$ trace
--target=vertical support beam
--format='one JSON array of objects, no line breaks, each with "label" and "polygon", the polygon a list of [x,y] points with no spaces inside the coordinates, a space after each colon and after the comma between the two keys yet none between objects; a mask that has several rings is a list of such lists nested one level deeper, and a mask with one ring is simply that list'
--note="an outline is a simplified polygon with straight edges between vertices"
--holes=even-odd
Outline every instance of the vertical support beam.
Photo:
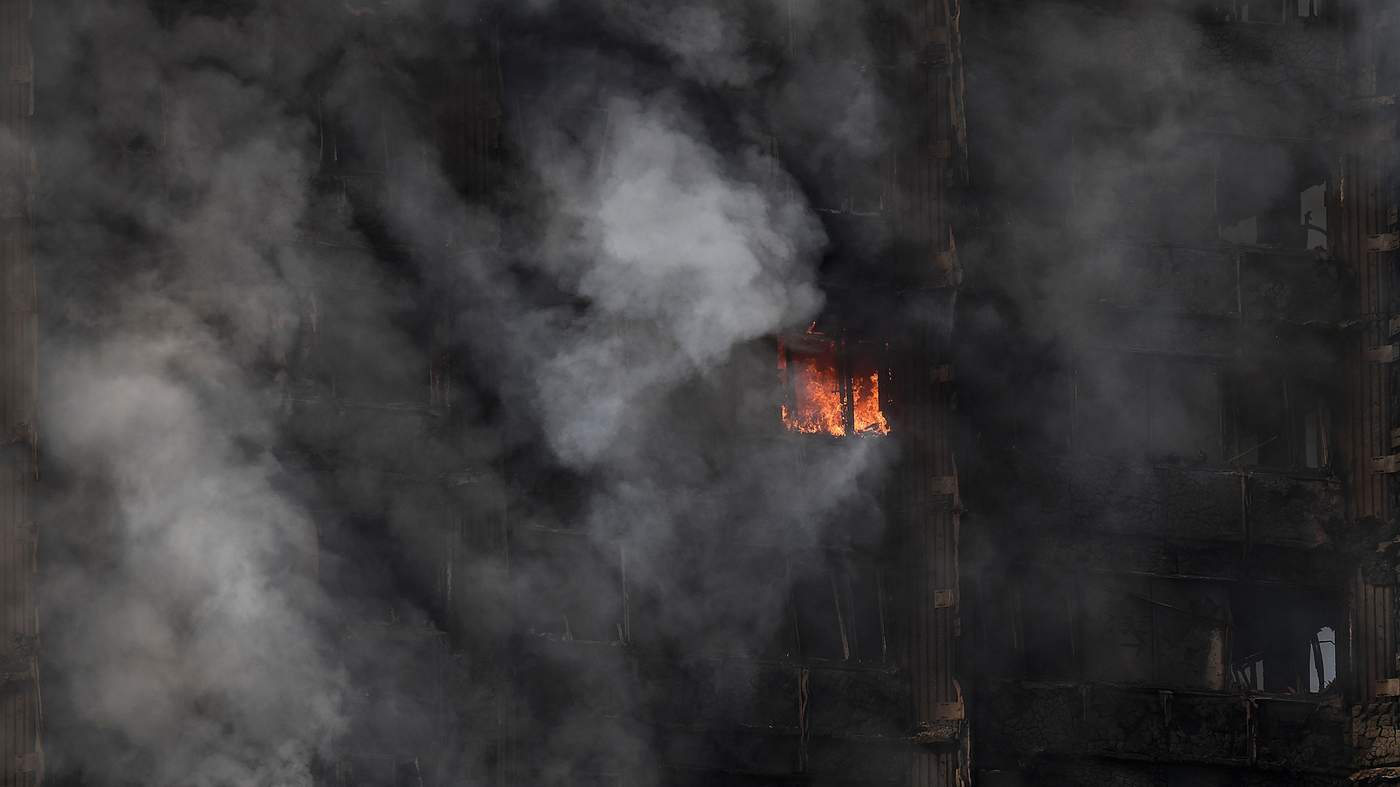
[{"label": "vertical support beam", "polygon": [[900,275],[921,284],[906,309],[924,324],[901,326],[907,338],[896,345],[894,431],[902,452],[896,493],[903,561],[900,581],[904,608],[903,665],[909,674],[916,745],[911,757],[909,784],[915,787],[959,787],[970,779],[968,728],[955,663],[959,625],[958,512],[956,474],[952,448],[950,387],[932,373],[946,358],[959,273],[951,225],[950,192],[959,175],[963,149],[962,92],[956,0],[904,0],[896,44],[914,56],[898,60],[910,64],[900,71],[896,85],[899,136],[895,141],[895,227],[900,249]]},{"label": "vertical support beam", "polygon": [[31,183],[34,169],[31,132],[33,109],[32,99],[31,0],[0,0],[0,431],[0,570],[0,784],[28,787],[39,784],[42,778],[37,653],[38,632],[34,588],[37,535],[30,502],[35,475],[36,299],[32,254]]},{"label": "vertical support beam", "polygon": [[[1349,146],[1342,156],[1335,198],[1340,256],[1350,268],[1356,284],[1356,330],[1346,338],[1343,363],[1344,377],[1343,429],[1339,435],[1342,445],[1343,467],[1348,479],[1349,509],[1354,518],[1386,521],[1391,515],[1390,479],[1374,468],[1373,459],[1391,453],[1390,368],[1367,357],[1368,348],[1388,343],[1389,308],[1387,286],[1394,253],[1370,249],[1367,239],[1381,231],[1387,209],[1380,168],[1380,159],[1373,147],[1362,141]],[[1395,676],[1394,640],[1389,622],[1394,616],[1393,595],[1388,587],[1369,585],[1363,578],[1354,593],[1352,611],[1357,673],[1354,677],[1355,695],[1363,701],[1373,699],[1376,684]]]},{"label": "vertical support beam", "polygon": [[1357,300],[1353,307],[1358,327],[1347,341],[1344,362],[1345,384],[1345,428],[1340,436],[1343,441],[1346,467],[1351,479],[1352,514],[1358,518],[1387,519],[1391,508],[1385,475],[1375,471],[1371,460],[1390,453],[1389,368],[1367,356],[1369,348],[1388,344],[1389,307],[1388,281],[1394,253],[1372,248],[1368,238],[1383,231],[1387,209],[1380,155],[1364,143],[1350,146],[1342,157],[1335,198],[1340,230],[1338,252],[1355,277]]},{"label": "vertical support beam", "polygon": [[[935,336],[926,336],[903,347],[898,372],[900,405],[895,426],[902,452],[898,478],[900,523],[904,556],[902,595],[907,609],[905,659],[911,685],[913,718],[919,738],[926,746],[915,751],[911,784],[917,787],[955,787],[959,782],[956,775],[963,764],[959,751],[966,738],[965,711],[956,673],[955,657],[959,625],[958,560],[959,519],[956,473],[951,446],[951,404],[948,386],[929,381],[929,360],[938,354],[941,341]],[[930,304],[930,309],[949,309],[946,304]]]},{"label": "vertical support beam", "polygon": [[1393,627],[1394,587],[1388,584],[1373,584],[1366,581],[1364,573],[1359,571],[1349,595],[1351,604],[1351,662],[1354,673],[1353,695],[1360,701],[1369,701],[1377,696],[1377,686],[1393,675],[1395,640]]},{"label": "vertical support beam", "polygon": [[[1390,344],[1390,318],[1396,311],[1393,282],[1396,254],[1375,237],[1392,232],[1389,170],[1394,142],[1394,112],[1386,107],[1362,102],[1353,110],[1344,129],[1329,194],[1329,227],[1336,227],[1330,239],[1333,253],[1346,265],[1356,287],[1351,313],[1356,328],[1344,338],[1342,419],[1338,435],[1340,454],[1338,466],[1348,481],[1348,507],[1351,518],[1387,521],[1393,514],[1393,478],[1377,470],[1373,459],[1392,454],[1394,364],[1381,363],[1369,349]],[[1351,634],[1351,695],[1363,702],[1374,699],[1377,684],[1396,676],[1393,587],[1368,583],[1362,571],[1349,593]],[[1364,97],[1375,95],[1378,44],[1385,39],[1374,29],[1380,5],[1363,2],[1350,7],[1354,17],[1349,20],[1353,81],[1352,94]]]},{"label": "vertical support beam", "polygon": [[[510,510],[501,483],[507,470],[500,464],[501,447],[482,440],[473,446],[480,451],[468,462],[475,470],[451,485],[460,520],[450,558],[454,578],[446,617],[453,648],[467,655],[472,690],[453,696],[451,701],[481,723],[476,729],[481,735],[464,750],[467,783],[493,787],[530,783],[533,748],[525,736],[530,722],[512,684],[522,680],[511,642],[515,610],[492,587],[501,580],[486,565],[510,567]],[[461,192],[476,200],[488,199],[499,179],[505,120],[499,41],[488,23],[487,34],[467,48],[472,54],[459,62],[433,99],[433,126],[444,169]],[[457,352],[453,326],[446,324],[432,350],[441,360],[442,391],[432,404],[445,410],[448,420],[457,418],[450,389]],[[465,238],[449,238],[446,253],[453,255],[471,253]],[[623,621],[627,624],[625,556],[619,548],[618,560],[623,569]],[[442,282],[447,289],[472,286],[461,280]]]}]

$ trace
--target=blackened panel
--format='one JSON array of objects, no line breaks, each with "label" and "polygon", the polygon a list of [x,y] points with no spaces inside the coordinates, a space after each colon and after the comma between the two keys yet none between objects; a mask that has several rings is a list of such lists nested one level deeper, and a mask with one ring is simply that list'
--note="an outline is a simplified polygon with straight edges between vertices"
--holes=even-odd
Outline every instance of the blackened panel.
[{"label": "blackened panel", "polygon": [[1171,753],[1186,759],[1245,761],[1248,756],[1248,714],[1247,701],[1242,698],[1226,696],[1215,697],[1184,693],[1172,695],[1169,734]]},{"label": "blackened panel", "polygon": [[1248,479],[1248,518],[1251,537],[1256,540],[1306,548],[1318,546],[1329,541],[1328,531],[1341,527],[1345,509],[1341,485],[1333,480],[1300,478],[1278,475],[1256,474]]},{"label": "blackened panel", "polygon": [[908,683],[906,677],[892,672],[813,669],[808,678],[808,724],[812,735],[900,737],[910,727],[907,710]]},{"label": "blackened panel", "polygon": [[1226,659],[1230,621],[1230,598],[1226,588],[1218,584],[1177,580],[1154,580],[1152,584],[1152,600],[1154,627],[1154,681],[1157,685],[1222,690],[1226,688]]},{"label": "blackened panel", "polygon": [[1152,680],[1154,647],[1153,612],[1151,601],[1151,584],[1147,579],[1134,577],[1106,577],[1083,587],[1081,605],[1084,612],[1085,629],[1084,640],[1086,677],[1098,681],[1129,683],[1143,683]]},{"label": "blackened panel", "polygon": [[1167,741],[1166,712],[1163,695],[1154,691],[1133,691],[1103,687],[1095,687],[1088,690],[1085,715],[1089,751],[1107,754],[1150,756],[1164,754]]}]

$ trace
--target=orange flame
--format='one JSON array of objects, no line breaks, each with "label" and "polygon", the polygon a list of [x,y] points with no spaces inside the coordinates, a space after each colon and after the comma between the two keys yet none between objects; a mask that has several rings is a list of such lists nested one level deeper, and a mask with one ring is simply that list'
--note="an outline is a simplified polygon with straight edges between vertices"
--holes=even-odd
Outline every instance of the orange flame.
[{"label": "orange flame", "polygon": [[783,421],[789,430],[807,433],[826,433],[839,436],[846,434],[844,407],[836,366],[836,347],[832,344],[824,347],[819,353],[796,355],[792,358],[792,365],[787,368],[791,391],[791,401],[784,404],[782,409]]},{"label": "orange flame", "polygon": [[852,404],[854,432],[860,434],[888,434],[888,422],[880,407],[878,371],[857,375],[844,392],[837,362],[837,347],[835,342],[821,342],[819,351],[794,353],[790,357],[780,346],[779,369],[785,374],[789,393],[788,400],[781,407],[782,420],[787,429],[803,433],[842,436],[848,434],[847,403]]},{"label": "orange flame", "polygon": [[879,379],[878,372],[872,371],[868,377],[858,376],[853,380],[854,410],[854,426],[857,433],[889,434],[889,425],[885,416],[880,408]]}]

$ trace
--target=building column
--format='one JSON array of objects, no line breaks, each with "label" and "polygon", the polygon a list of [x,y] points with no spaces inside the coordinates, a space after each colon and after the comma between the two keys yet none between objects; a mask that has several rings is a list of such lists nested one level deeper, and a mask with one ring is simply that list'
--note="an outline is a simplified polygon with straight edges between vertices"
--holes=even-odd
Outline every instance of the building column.
[{"label": "building column", "polygon": [[31,135],[33,103],[31,32],[32,0],[0,0],[0,323],[0,469],[0,783],[19,786],[38,785],[42,779],[38,677],[38,627],[34,594],[37,536],[30,498],[36,475],[36,286],[32,256],[31,185],[35,169]]}]

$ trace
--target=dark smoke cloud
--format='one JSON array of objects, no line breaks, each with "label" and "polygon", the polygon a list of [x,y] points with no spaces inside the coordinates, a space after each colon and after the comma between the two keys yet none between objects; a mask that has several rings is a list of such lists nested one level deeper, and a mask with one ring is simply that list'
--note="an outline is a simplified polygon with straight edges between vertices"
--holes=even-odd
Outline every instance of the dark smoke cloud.
[{"label": "dark smoke cloud", "polygon": [[[1256,314],[1240,315],[1239,259],[1263,258],[1270,283],[1283,284],[1288,258],[1315,262],[1319,280],[1336,279],[1336,265],[1310,235],[1308,246],[1265,236],[1262,216],[1283,198],[1291,230],[1302,222],[1299,189],[1330,177],[1312,148],[1328,135],[1346,85],[1343,32],[1316,20],[1285,25],[1241,24],[1223,13],[1228,4],[990,3],[967,4],[963,16],[974,193],[982,199],[958,231],[968,276],[959,323],[959,383],[970,513],[963,567],[990,599],[972,613],[993,618],[1007,587],[1023,587],[1025,603],[1049,606],[1075,596],[1086,621],[1122,614],[1131,580],[1083,578],[1079,552],[1056,556],[1040,548],[1082,535],[1108,547],[1125,534],[1157,536],[1150,523],[1125,513],[1124,500],[1157,499],[1169,464],[1206,477],[1225,468],[1269,464],[1249,444],[1281,437],[1269,430],[1250,440],[1248,421],[1282,400],[1278,386],[1289,378],[1295,405],[1322,385],[1307,376],[1331,368],[1279,325],[1255,326]],[[1170,681],[1222,689],[1223,631],[1197,626],[1191,655],[1169,654]],[[1116,653],[1112,632],[1094,623],[1078,664],[1092,679],[1114,681],[1145,665]],[[1180,594],[1183,607],[1227,613],[1231,600],[1210,584],[1157,582]],[[1062,664],[1033,664],[990,669],[989,674],[1078,675]],[[1247,375],[1251,361],[1267,367],[1267,376]],[[1241,230],[1236,223],[1256,219],[1262,229]],[[1238,412],[1242,436],[1227,433]],[[1236,621],[1257,614],[1237,607]]]},{"label": "dark smoke cloud", "polygon": [[[253,3],[209,13],[105,0],[45,5],[39,18],[40,264],[44,285],[43,411],[48,488],[43,578],[50,769],[89,784],[311,784],[313,761],[374,748],[378,728],[437,747],[438,768],[471,768],[474,744],[494,732],[415,711],[379,717],[361,674],[400,675],[411,694],[437,687],[414,647],[386,644],[395,626],[429,633],[445,624],[423,595],[440,568],[445,500],[395,479],[428,477],[434,490],[454,481],[502,498],[517,524],[575,529],[597,550],[624,549],[640,567],[634,581],[666,614],[649,623],[651,637],[687,640],[696,653],[722,652],[766,634],[781,616],[789,580],[782,571],[734,577],[734,542],[815,546],[834,517],[863,516],[878,540],[881,444],[858,440],[820,452],[754,436],[753,424],[775,431],[773,350],[762,339],[807,325],[823,305],[816,265],[827,241],[821,223],[770,144],[774,124],[821,144],[784,153],[809,169],[880,152],[882,104],[862,27],[839,24],[856,6],[617,3],[566,9],[542,1],[505,9],[462,3]],[[541,37],[515,53],[551,66],[506,72],[511,163],[496,194],[464,194],[426,117],[437,81],[491,57],[492,25]],[[525,621],[555,614],[529,600],[561,581],[548,562],[505,565],[493,551],[462,558],[480,592],[478,632],[502,638],[511,624],[492,604],[514,605]],[[432,302],[452,318],[425,331],[460,351],[464,377],[450,428],[421,427],[430,366],[420,305]],[[370,212],[348,188],[327,188],[320,169],[353,153],[382,161],[383,202]],[[783,71],[749,44],[814,39],[820,29],[850,63],[838,69],[800,53]],[[553,721],[560,745],[587,738],[595,719],[581,712]],[[607,598],[607,580],[582,570],[566,581],[580,599]],[[325,524],[365,517],[381,524],[331,541]],[[613,745],[645,763],[648,740],[621,732]],[[766,115],[746,92],[770,97],[777,117]],[[351,578],[332,592],[316,575]],[[305,371],[330,362],[329,378]]]}]

